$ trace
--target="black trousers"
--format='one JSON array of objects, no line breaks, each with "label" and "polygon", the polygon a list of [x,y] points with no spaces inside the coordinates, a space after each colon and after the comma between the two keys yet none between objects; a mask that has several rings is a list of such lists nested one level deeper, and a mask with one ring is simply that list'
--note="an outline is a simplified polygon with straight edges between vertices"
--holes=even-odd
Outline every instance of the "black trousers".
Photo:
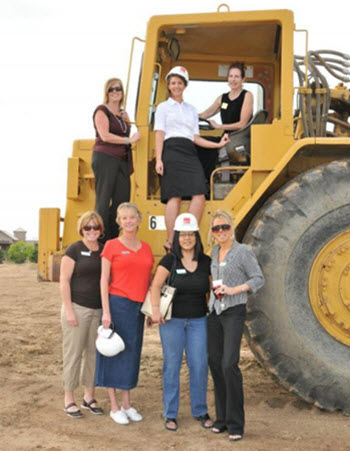
[{"label": "black trousers", "polygon": [[105,236],[100,240],[104,242],[110,239],[117,237],[119,233],[119,228],[116,222],[116,211],[119,205],[130,200],[130,181],[128,163],[127,161],[118,159],[99,152],[93,152],[92,163],[92,167],[95,178],[95,184],[96,196],[95,209],[101,216],[103,220],[105,228]]},{"label": "black trousers", "polygon": [[216,414],[216,420],[214,426],[218,428],[226,427],[230,435],[240,434],[244,434],[244,402],[242,376],[239,366],[240,348],[246,311],[245,303],[229,308],[218,315],[214,312],[208,316],[208,343],[209,365],[214,383]]}]

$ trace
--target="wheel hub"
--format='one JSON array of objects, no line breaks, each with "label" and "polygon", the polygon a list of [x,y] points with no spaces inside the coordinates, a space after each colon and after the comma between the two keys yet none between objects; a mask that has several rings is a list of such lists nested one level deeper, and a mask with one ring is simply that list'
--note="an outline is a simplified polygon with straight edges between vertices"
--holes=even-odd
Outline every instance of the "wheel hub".
[{"label": "wheel hub", "polygon": [[309,294],[311,306],[317,318],[324,329],[333,337],[344,344],[350,347],[350,230],[340,234],[327,243],[318,254],[312,266],[309,281]]}]

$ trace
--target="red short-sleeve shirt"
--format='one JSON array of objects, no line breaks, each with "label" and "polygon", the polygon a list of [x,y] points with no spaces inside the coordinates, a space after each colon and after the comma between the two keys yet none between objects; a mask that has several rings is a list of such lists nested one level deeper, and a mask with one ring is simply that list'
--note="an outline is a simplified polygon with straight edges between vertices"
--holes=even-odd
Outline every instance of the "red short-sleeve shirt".
[{"label": "red short-sleeve shirt", "polygon": [[117,238],[107,241],[101,254],[101,257],[105,257],[111,264],[111,278],[109,288],[109,293],[111,294],[125,297],[133,301],[140,302],[144,301],[149,285],[151,272],[154,261],[153,255],[150,246],[141,240],[141,247],[138,251],[134,251],[128,248]]}]

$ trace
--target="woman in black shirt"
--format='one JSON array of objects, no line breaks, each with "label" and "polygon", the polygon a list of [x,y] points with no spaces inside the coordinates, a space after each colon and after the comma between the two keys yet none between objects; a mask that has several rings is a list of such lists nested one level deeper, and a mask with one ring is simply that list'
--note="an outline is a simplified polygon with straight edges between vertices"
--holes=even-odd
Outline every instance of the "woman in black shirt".
[{"label": "woman in black shirt", "polygon": [[[184,349],[185,349],[190,378],[191,412],[193,417],[199,421],[204,428],[210,428],[213,424],[208,414],[206,398],[208,369],[207,356],[207,305],[206,296],[209,290],[210,258],[203,253],[203,249],[198,230],[198,224],[195,216],[189,213],[185,213],[178,216],[175,222],[175,234],[173,244],[173,253],[165,256],[160,262],[152,283],[151,296],[153,313],[152,322],[160,324],[160,334],[163,351],[163,397],[165,424],[166,430],[177,431],[177,419],[179,404],[179,378]],[[167,279],[171,271],[171,285],[177,289],[172,308],[172,318],[166,323],[160,314],[159,307],[161,288]]]},{"label": "woman in black shirt", "polygon": [[217,123],[215,120],[209,120],[210,124],[216,129],[220,129],[228,133],[238,130],[245,126],[249,121],[253,113],[253,97],[252,93],[243,89],[243,84],[245,80],[245,66],[243,62],[233,62],[228,69],[228,84],[230,88],[230,92],[220,95],[208,109],[199,114],[200,118],[207,119],[215,115],[220,112],[222,124]]},{"label": "woman in black shirt", "polygon": [[88,410],[95,415],[104,413],[94,398],[95,346],[96,332],[100,322],[101,314],[100,280],[101,268],[100,254],[103,246],[98,243],[98,239],[103,232],[103,220],[96,212],[87,212],[80,217],[78,224],[78,233],[82,236],[82,240],[75,242],[68,247],[62,259],[60,275],[60,285],[62,301],[61,321],[63,337],[63,384],[65,392],[64,401],[64,410],[68,416],[81,419],[82,415],[74,400],[74,391],[79,385],[81,372],[81,382],[84,387],[84,395],[81,407]]}]

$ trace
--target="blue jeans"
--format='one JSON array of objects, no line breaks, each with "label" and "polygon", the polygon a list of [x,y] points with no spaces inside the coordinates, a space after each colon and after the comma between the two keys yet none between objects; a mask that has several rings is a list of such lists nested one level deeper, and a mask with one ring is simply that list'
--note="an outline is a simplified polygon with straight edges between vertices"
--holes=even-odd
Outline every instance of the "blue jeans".
[{"label": "blue jeans", "polygon": [[189,369],[190,381],[191,415],[194,417],[202,416],[208,412],[206,399],[207,389],[208,370],[207,351],[207,317],[191,318],[192,319],[173,318],[159,327],[160,335],[163,351],[163,393],[164,415],[167,418],[177,418],[179,406],[180,372],[183,355],[185,349],[187,364]]}]

